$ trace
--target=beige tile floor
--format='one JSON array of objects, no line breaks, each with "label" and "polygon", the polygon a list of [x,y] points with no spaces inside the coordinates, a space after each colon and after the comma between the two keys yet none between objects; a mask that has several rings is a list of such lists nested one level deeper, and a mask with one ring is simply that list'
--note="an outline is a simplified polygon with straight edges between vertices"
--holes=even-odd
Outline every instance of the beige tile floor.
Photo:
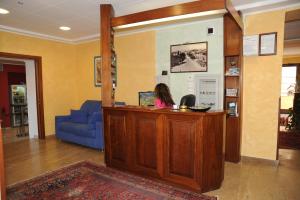
[{"label": "beige tile floor", "polygon": [[214,191],[206,194],[218,195],[223,200],[295,200],[300,200],[300,151],[290,150],[280,150],[279,164],[278,166],[258,160],[244,160],[238,164],[228,163],[225,164],[225,177],[221,189]]},{"label": "beige tile floor", "polygon": [[[245,159],[238,164],[225,162],[225,177],[221,189],[206,193],[209,195],[218,195],[220,200],[300,200],[300,151],[288,150],[280,150],[280,163],[278,166],[258,160]],[[46,172],[54,170],[81,160],[89,160],[103,165],[104,160],[104,156],[102,152],[88,148],[56,140],[55,137],[50,137],[42,141],[35,139],[30,139],[6,143],[4,146],[7,183],[9,185],[27,179],[31,178]]]}]

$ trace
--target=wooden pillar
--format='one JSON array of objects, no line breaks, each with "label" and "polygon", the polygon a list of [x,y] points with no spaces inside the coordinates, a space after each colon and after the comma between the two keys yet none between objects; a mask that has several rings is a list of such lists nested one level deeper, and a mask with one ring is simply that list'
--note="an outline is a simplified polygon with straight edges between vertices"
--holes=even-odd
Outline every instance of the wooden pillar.
[{"label": "wooden pillar", "polygon": [[113,51],[114,51],[113,46],[114,46],[113,42],[113,30],[111,24],[111,20],[114,15],[114,13],[112,5],[108,4],[103,4],[101,5],[100,6],[100,22],[101,20],[100,29],[101,36],[100,42],[102,62],[101,69],[102,94],[102,105],[105,106],[109,106],[113,105],[114,101],[114,91],[112,83],[112,72],[111,68]]},{"label": "wooden pillar", "polygon": [[1,120],[0,121],[0,183],[1,193],[1,197],[0,199],[5,200],[6,198],[6,188],[5,179],[4,162],[4,153],[3,148],[2,135]]},{"label": "wooden pillar", "polygon": [[[242,82],[243,68],[242,58],[243,58],[242,50],[243,32],[240,25],[236,22],[235,18],[230,13],[224,14],[224,62],[225,60],[224,81],[225,92],[224,99],[224,109],[226,110],[230,109],[229,104],[235,103],[236,107],[235,114],[228,114],[226,120],[226,134],[225,157],[225,161],[235,162],[239,162],[241,158],[241,146],[242,112],[242,90],[243,86]],[[232,97],[226,95],[226,90],[231,88],[237,89],[237,96]],[[230,68],[234,68],[232,67],[240,69],[238,75],[231,75],[228,73]]]}]

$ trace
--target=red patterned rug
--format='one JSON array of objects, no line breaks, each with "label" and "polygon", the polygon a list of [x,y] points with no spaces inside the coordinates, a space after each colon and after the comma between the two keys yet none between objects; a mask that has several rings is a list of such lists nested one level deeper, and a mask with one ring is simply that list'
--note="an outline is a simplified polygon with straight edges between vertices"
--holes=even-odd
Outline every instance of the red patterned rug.
[{"label": "red patterned rug", "polygon": [[164,184],[115,170],[101,166],[85,161],[75,164],[23,182],[8,187],[7,192],[8,199],[14,200],[29,199],[65,199],[87,200],[90,199],[113,200],[165,200],[174,199],[179,200],[183,199],[196,200],[216,200],[216,197],[211,197],[204,195],[184,190]]}]

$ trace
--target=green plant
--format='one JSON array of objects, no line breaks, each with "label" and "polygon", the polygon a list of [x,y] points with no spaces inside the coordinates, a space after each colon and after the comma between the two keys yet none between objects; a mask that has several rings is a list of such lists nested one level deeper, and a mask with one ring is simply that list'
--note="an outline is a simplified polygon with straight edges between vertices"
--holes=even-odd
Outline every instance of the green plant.
[{"label": "green plant", "polygon": [[285,128],[287,130],[292,130],[296,128],[297,124],[298,123],[299,123],[297,119],[294,111],[293,108],[289,108],[288,122]]}]

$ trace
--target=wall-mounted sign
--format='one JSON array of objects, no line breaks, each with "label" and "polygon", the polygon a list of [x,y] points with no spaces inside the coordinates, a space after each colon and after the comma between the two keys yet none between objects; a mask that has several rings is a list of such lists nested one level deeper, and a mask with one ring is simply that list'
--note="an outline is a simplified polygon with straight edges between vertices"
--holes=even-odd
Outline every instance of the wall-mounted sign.
[{"label": "wall-mounted sign", "polygon": [[243,52],[244,56],[256,56],[258,55],[259,43],[259,35],[252,35],[250,36],[244,36],[243,39]]},{"label": "wall-mounted sign", "polygon": [[273,32],[271,33],[264,33],[259,35],[259,55],[261,56],[272,55],[276,55],[277,47],[277,32]]}]

